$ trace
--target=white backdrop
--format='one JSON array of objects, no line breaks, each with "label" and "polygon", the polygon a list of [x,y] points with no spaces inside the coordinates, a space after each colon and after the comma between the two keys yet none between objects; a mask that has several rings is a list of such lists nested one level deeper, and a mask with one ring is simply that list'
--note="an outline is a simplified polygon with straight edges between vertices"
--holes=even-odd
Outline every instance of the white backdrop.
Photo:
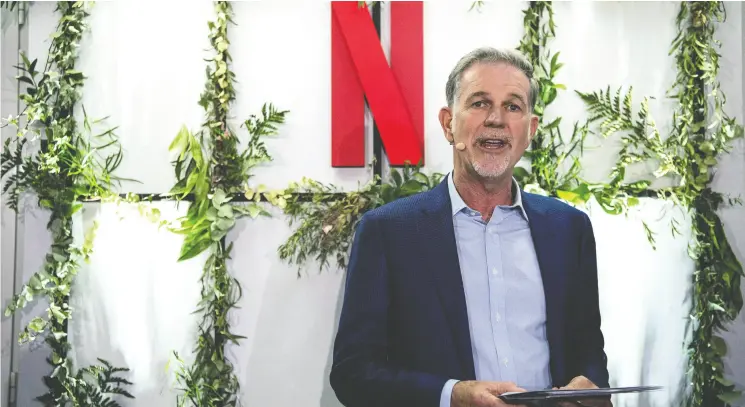
[{"label": "white backdrop", "polygon": [[[118,175],[138,179],[143,183],[125,183],[124,192],[165,193],[174,182],[167,147],[183,123],[194,129],[204,118],[197,102],[205,81],[203,57],[207,56],[207,21],[213,18],[211,4],[199,1],[176,7],[163,2],[148,2],[146,13],[139,2],[97,3],[91,17],[91,33],[82,45],[80,69],[88,75],[83,100],[90,117],[110,116],[108,125],[116,126],[126,153]],[[178,241],[135,215],[121,222],[107,206],[86,205],[80,227],[96,220],[100,223],[92,264],[84,269],[76,287],[76,315],[72,325],[76,357],[86,364],[101,355],[132,369],[137,406],[173,405],[173,378],[163,373],[171,350],[188,352],[198,289],[199,260],[176,265]],[[340,269],[317,273],[317,265],[310,263],[299,280],[296,269],[280,262],[275,250],[292,233],[281,214],[272,208],[273,218],[240,221],[229,237],[235,244],[231,268],[243,285],[244,296],[233,318],[236,333],[247,337],[240,347],[231,348],[246,405],[297,406],[339,406],[328,382],[330,355],[344,276]],[[351,189],[371,178],[370,169],[335,169],[330,167],[330,5],[324,2],[234,3],[236,27],[230,29],[238,96],[232,112],[238,124],[268,101],[290,112],[278,138],[266,142],[276,161],[257,170],[253,183],[279,188],[305,176]],[[617,400],[616,406],[669,406],[683,371],[685,296],[694,266],[686,254],[688,228],[682,238],[673,239],[668,231],[671,216],[688,225],[685,215],[660,201],[645,200],[628,217],[607,215],[593,205],[586,209],[591,214],[597,237],[603,321],[612,385],[661,384],[670,389],[639,401],[632,397]],[[636,106],[643,96],[656,96],[651,109],[665,135],[672,109],[662,96],[674,77],[673,60],[666,55],[675,30],[677,3],[627,2],[578,3],[556,2],[557,37],[550,46],[565,64],[557,79],[568,86],[547,113],[562,116],[566,135],[574,122],[586,119],[583,106],[572,90],[593,91],[606,87],[633,86]],[[522,35],[522,2],[488,3],[479,11],[468,12],[469,3],[424,3],[425,65],[425,152],[428,171],[448,171],[451,155],[435,117],[444,100],[444,85],[448,72],[461,55],[479,45],[515,47]],[[730,21],[718,32],[724,44],[721,76],[728,99],[728,113],[742,118],[742,24],[740,3],[727,2]],[[30,209],[26,214],[18,264],[25,280],[37,270],[49,244],[44,215]],[[19,405],[32,405],[30,400],[44,391],[39,377],[47,372],[44,348],[36,351],[21,348]],[[56,21],[52,3],[34,3],[29,16],[29,55],[43,59]],[[741,145],[723,161],[716,188],[736,194],[745,192],[743,150]],[[594,181],[606,177],[619,146],[611,140],[584,154],[585,176]],[[734,380],[745,386],[742,316],[728,340],[733,355],[727,369]],[[734,226],[745,220],[742,207],[722,213],[738,254],[745,254],[745,234]],[[658,231],[656,253],[647,243],[641,220]],[[179,213],[169,203],[158,206],[169,217]],[[44,309],[41,304],[24,315],[24,323]],[[383,5],[383,39],[387,39],[386,9]],[[587,144],[599,146],[601,140],[591,139]],[[300,28],[303,35],[290,34]]]}]

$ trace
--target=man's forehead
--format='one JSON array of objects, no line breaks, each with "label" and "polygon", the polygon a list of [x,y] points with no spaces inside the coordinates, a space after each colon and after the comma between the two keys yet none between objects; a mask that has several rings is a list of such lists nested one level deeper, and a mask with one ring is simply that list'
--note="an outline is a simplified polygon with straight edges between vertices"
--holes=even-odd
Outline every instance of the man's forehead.
[{"label": "man's forehead", "polygon": [[484,86],[488,85],[505,86],[517,86],[526,90],[529,86],[529,81],[525,74],[517,68],[505,63],[477,63],[467,69],[463,74],[462,81],[464,85],[469,85]]}]

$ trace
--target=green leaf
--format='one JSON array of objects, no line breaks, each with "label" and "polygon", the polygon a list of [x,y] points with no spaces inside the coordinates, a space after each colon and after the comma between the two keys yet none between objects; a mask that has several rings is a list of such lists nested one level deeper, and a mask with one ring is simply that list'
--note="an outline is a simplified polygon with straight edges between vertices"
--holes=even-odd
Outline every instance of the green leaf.
[{"label": "green leaf", "polygon": [[722,312],[726,312],[724,308],[720,305],[713,302],[709,302],[708,305],[708,309],[710,310]]},{"label": "green leaf", "polygon": [[712,336],[711,341],[711,343],[715,351],[719,356],[723,356],[727,354],[727,347],[726,343],[723,338],[722,338],[718,336]]},{"label": "green leaf", "polygon": [[233,210],[231,206],[232,205],[226,204],[228,205],[223,205],[219,208],[218,213],[219,217],[224,218],[231,218],[231,220],[234,216]]},{"label": "green leaf", "polygon": [[410,179],[403,184],[400,189],[402,196],[408,196],[413,195],[417,193],[422,192],[422,187],[420,183],[413,179]]},{"label": "green leaf", "polygon": [[[169,151],[173,151],[175,150],[181,152],[185,151],[187,147],[188,141],[190,134],[186,126],[184,124],[181,128],[177,135],[174,139],[169,146]],[[183,153],[180,158],[183,159]]]},{"label": "green leaf", "polygon": [[217,189],[214,194],[212,200],[214,206],[219,208],[222,205],[229,200],[225,192],[221,189]]},{"label": "green leaf", "polygon": [[214,207],[210,207],[207,212],[205,216],[205,217],[208,221],[213,222],[217,220],[218,212],[216,208]]},{"label": "green leaf", "polygon": [[557,196],[561,199],[569,202],[574,203],[579,201],[579,195],[571,191],[559,190],[556,191]]},{"label": "green leaf", "polygon": [[219,218],[215,223],[216,227],[221,230],[226,231],[230,230],[234,225],[236,221],[232,218]]},{"label": "green leaf", "polygon": [[715,376],[716,381],[726,387],[732,386],[735,384],[732,382],[722,377],[717,376],[716,378]]},{"label": "green leaf", "polygon": [[197,238],[190,240],[188,238],[182,248],[178,261],[182,261],[190,259],[195,257],[201,253],[209,248],[212,243],[212,241],[209,237],[205,238]]},{"label": "green leaf", "polygon": [[195,162],[197,167],[201,169],[206,168],[206,167],[202,152],[202,147],[198,140],[193,135],[189,135],[189,150]]},{"label": "green leaf", "polygon": [[394,184],[396,187],[400,187],[402,183],[402,178],[400,173],[395,169],[391,169],[391,176],[394,182]]},{"label": "green leaf", "polygon": [[742,393],[740,392],[735,391],[731,391],[716,396],[724,402],[728,404],[733,405],[741,399]]},{"label": "green leaf", "polygon": [[530,175],[527,169],[524,168],[519,166],[515,166],[513,171],[513,175],[519,183],[523,184],[527,182],[529,178]]},{"label": "green leaf", "polygon": [[256,218],[262,213],[262,209],[259,205],[255,204],[248,206],[248,210],[249,214],[250,217],[255,219]]},{"label": "green leaf", "polygon": [[43,331],[46,324],[46,321],[40,317],[35,317],[30,321],[28,325],[29,329],[30,329],[38,333],[42,332]]},{"label": "green leaf", "polygon": [[66,319],[65,315],[61,312],[59,308],[53,305],[49,307],[49,310],[53,316],[57,319],[58,323],[60,323],[64,320]]}]

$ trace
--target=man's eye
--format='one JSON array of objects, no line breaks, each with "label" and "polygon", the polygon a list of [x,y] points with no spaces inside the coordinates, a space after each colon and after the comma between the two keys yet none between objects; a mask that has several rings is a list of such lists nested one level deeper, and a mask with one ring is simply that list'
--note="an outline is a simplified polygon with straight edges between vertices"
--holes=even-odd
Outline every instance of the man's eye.
[{"label": "man's eye", "polygon": [[521,110],[520,106],[519,106],[515,104],[509,104],[508,107],[509,110],[514,111],[519,111]]},{"label": "man's eye", "polygon": [[477,101],[472,104],[473,107],[482,107],[486,106],[486,102],[482,101]]}]

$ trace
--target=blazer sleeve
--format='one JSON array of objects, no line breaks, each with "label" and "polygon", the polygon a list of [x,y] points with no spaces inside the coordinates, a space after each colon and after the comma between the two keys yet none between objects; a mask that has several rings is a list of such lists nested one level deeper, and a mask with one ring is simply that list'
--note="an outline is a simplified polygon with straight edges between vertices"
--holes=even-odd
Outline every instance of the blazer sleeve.
[{"label": "blazer sleeve", "polygon": [[573,299],[574,305],[571,317],[574,323],[570,333],[573,337],[571,342],[573,350],[572,361],[576,364],[575,374],[585,376],[599,387],[609,387],[609,376],[607,368],[607,359],[604,349],[604,339],[601,329],[601,318],[599,304],[599,296],[596,245],[592,224],[588,216],[583,213],[580,243],[579,262],[580,266],[576,281],[578,285],[578,290],[574,292]]},{"label": "blazer sleeve", "polygon": [[347,407],[404,406],[438,407],[442,390],[448,379],[427,373],[408,370],[389,363],[387,356],[388,340],[388,319],[390,299],[389,274],[381,231],[377,219],[365,214],[357,226],[349,261],[342,309],[333,352],[333,361],[330,374],[330,383],[341,403]]}]

